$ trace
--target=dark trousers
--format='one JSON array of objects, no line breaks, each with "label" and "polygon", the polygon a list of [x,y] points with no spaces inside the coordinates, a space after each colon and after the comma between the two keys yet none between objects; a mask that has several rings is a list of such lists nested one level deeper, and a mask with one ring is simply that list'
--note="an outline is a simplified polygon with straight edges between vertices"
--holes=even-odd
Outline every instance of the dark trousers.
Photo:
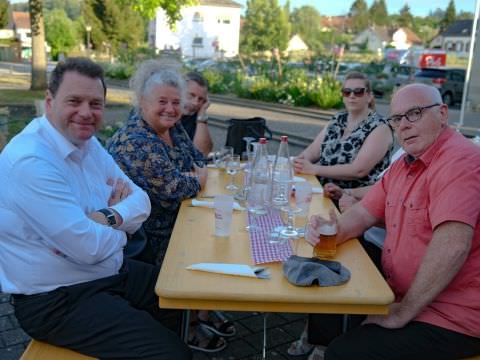
[{"label": "dark trousers", "polygon": [[61,287],[51,292],[34,295],[13,295],[12,300],[15,310],[15,314],[22,328],[33,338],[55,345],[68,348],[87,355],[103,359],[166,359],[184,360],[191,359],[190,351],[177,335],[159,322],[163,315],[158,306],[158,298],[153,291],[160,268],[132,260],[127,260],[120,274],[106,278],[70,286]]},{"label": "dark trousers", "polygon": [[[472,337],[429,324],[418,322],[412,322],[400,329],[387,329],[374,324],[360,325],[366,316],[362,315],[349,315],[347,322],[347,332],[342,335],[344,315],[328,314],[310,314],[308,328],[309,342],[313,344],[328,346],[325,355],[325,360],[348,360],[352,359],[359,360],[404,360],[443,359],[447,360],[459,359],[480,354],[480,339]],[[376,266],[380,269],[380,249],[372,244],[361,239],[362,245]]]}]

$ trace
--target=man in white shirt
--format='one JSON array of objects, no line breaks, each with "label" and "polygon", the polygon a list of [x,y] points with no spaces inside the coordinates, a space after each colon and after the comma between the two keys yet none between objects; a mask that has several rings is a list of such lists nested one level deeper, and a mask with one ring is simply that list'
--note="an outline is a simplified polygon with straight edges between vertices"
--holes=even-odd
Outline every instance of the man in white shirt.
[{"label": "man in white shirt", "polygon": [[0,284],[3,291],[11,293],[16,316],[23,329],[34,338],[100,358],[191,359],[190,352],[177,336],[158,322],[158,299],[153,292],[159,268],[133,261],[124,261],[123,250],[127,240],[127,233],[135,232],[150,213],[150,202],[146,193],[133,183],[119,168],[93,135],[102,123],[106,90],[101,67],[87,59],[72,58],[58,64],[51,76],[45,102],[47,115],[32,120],[23,131],[10,141],[0,155]]}]

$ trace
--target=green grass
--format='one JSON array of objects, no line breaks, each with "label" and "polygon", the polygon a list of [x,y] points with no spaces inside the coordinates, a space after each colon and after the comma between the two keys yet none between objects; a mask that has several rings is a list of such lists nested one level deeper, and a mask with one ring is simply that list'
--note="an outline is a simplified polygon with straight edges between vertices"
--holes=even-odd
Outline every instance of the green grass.
[{"label": "green grass", "polygon": [[45,91],[18,90],[16,89],[5,89],[0,91],[0,104],[2,106],[15,104],[16,105],[34,105],[34,100],[44,99]]}]

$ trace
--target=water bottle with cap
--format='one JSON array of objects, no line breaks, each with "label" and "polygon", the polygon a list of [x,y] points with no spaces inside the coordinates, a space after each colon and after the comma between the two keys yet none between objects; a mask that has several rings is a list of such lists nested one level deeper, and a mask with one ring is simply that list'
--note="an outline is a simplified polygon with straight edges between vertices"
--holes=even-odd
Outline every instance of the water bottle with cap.
[{"label": "water bottle with cap", "polygon": [[278,208],[279,207],[287,205],[289,201],[290,193],[293,181],[293,167],[290,160],[288,144],[288,136],[281,136],[281,142],[273,165],[272,182],[272,205]]},{"label": "water bottle with cap", "polygon": [[247,205],[251,205],[254,207],[250,210],[256,214],[261,215],[266,214],[269,204],[269,186],[271,175],[270,166],[268,158],[267,142],[266,138],[260,138],[250,176],[250,189],[247,201]]}]

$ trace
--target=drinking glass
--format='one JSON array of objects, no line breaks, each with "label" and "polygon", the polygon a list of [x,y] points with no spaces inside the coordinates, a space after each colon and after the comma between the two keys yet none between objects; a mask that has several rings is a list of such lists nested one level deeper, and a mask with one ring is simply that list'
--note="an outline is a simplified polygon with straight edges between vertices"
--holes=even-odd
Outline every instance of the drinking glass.
[{"label": "drinking glass", "polygon": [[264,185],[254,184],[250,189],[247,194],[246,201],[246,207],[248,211],[252,216],[252,221],[246,228],[247,231],[257,231],[261,229],[257,224],[257,215],[265,215],[267,212],[265,208],[265,196],[266,186]]},{"label": "drinking glass", "polygon": [[233,147],[229,146],[224,146],[218,151],[214,153],[214,162],[216,167],[220,169],[226,168],[225,167],[225,163],[227,158],[231,156],[233,156],[234,151]]},{"label": "drinking glass", "polygon": [[240,156],[238,155],[233,155],[231,156],[226,158],[226,170],[228,175],[229,173],[230,177],[230,183],[225,188],[231,191],[234,191],[240,189],[234,183],[235,176],[240,169],[241,169],[240,162]]}]

